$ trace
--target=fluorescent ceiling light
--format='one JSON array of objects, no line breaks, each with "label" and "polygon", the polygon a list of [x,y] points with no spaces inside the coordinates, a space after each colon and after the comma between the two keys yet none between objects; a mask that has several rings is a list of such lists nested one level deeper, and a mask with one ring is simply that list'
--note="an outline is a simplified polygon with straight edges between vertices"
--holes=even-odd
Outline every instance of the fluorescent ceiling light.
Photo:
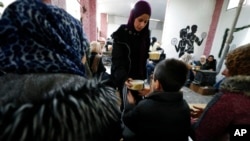
[{"label": "fluorescent ceiling light", "polygon": [[158,22],[162,20],[156,19],[152,19],[151,17],[150,21],[154,21]]}]

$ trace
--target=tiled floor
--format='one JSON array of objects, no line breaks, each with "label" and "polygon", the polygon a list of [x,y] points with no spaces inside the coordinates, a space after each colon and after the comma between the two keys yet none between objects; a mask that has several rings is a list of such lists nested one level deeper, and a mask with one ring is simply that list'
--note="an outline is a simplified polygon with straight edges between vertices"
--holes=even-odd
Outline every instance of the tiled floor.
[{"label": "tiled floor", "polygon": [[182,95],[184,95],[184,99],[190,104],[206,104],[212,99],[213,95],[202,95],[197,93],[190,89],[186,87],[183,87],[182,90],[184,94]]},{"label": "tiled floor", "polygon": [[[184,95],[184,99],[187,101],[190,106],[192,105],[196,105],[196,106],[198,105],[199,107],[203,107],[212,99],[213,95],[202,95],[197,93],[190,89],[186,87],[183,87],[182,90],[184,94],[182,95]],[[190,137],[189,140],[189,141],[193,141]]]}]

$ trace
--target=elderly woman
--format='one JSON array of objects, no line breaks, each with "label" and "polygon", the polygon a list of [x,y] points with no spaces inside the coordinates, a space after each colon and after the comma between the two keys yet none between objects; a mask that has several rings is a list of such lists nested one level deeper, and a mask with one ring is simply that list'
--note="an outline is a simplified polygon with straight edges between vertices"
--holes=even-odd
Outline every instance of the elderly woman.
[{"label": "elderly woman", "polygon": [[81,60],[85,56],[89,45],[81,23],[64,10],[51,5],[47,5],[41,1],[37,0],[21,0],[13,3],[5,10],[0,21],[0,68],[1,72],[0,81],[0,141],[33,141],[37,140],[44,141],[97,141],[101,140],[116,141],[120,140],[120,122],[119,97],[115,94],[115,90],[99,82],[95,79],[91,80],[86,79],[85,67]]}]

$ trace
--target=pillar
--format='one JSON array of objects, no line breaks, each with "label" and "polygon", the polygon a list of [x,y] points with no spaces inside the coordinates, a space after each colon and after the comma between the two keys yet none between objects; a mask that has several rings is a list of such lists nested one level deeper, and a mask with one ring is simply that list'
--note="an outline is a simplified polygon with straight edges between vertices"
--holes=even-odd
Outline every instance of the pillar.
[{"label": "pillar", "polygon": [[216,3],[212,18],[212,19],[209,30],[206,43],[205,48],[203,54],[207,56],[209,55],[211,50],[214,38],[216,31],[220,16],[224,0],[216,0]]},{"label": "pillar", "polygon": [[101,16],[100,21],[100,26],[99,37],[105,37],[103,38],[107,39],[107,35],[108,25],[108,15],[105,13],[101,13],[100,18]]},{"label": "pillar", "polygon": [[97,12],[96,7],[96,0],[80,0],[80,3],[82,7],[81,10],[81,21],[83,25],[84,30],[90,42],[96,40],[97,40],[97,32],[96,15]]}]

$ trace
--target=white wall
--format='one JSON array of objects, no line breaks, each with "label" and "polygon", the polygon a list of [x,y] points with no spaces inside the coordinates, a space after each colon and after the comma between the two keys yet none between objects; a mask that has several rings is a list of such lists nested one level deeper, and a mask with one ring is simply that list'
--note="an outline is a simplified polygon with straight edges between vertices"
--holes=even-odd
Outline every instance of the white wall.
[{"label": "white wall", "polygon": [[[110,15],[108,15],[108,24],[107,37],[110,37],[111,34],[118,29],[121,24],[126,24],[128,20],[128,17],[122,17]],[[159,42],[161,42],[162,36],[163,22],[150,21],[149,27],[151,31],[151,36],[153,36],[157,38]]]},{"label": "white wall", "polygon": [[[188,25],[191,27],[195,23],[198,27],[196,34],[199,38],[201,38],[200,36],[202,32],[204,32],[208,33],[215,5],[215,0],[190,0],[186,1],[182,0],[170,0],[167,4],[166,12],[165,17],[165,24],[163,30],[162,41],[163,47],[167,53],[167,57],[172,58],[172,57],[177,58],[178,58],[178,54],[175,49],[176,48],[172,45],[171,44],[171,39],[176,38],[180,41],[179,34],[180,29],[184,28]],[[206,43],[206,38],[200,46],[194,45],[194,55],[195,59],[199,58],[203,53],[204,48]]]},{"label": "white wall", "polygon": [[[230,10],[226,10],[228,4],[228,0],[225,0],[222,10],[217,28],[216,35],[215,33],[214,41],[212,47],[211,54],[214,54],[218,61],[222,60],[220,59],[222,58],[218,58],[218,54],[221,46],[222,40],[224,33],[225,29],[227,28],[231,29],[231,28],[237,12],[237,9],[235,8]],[[234,32],[233,34],[234,38],[231,44],[229,44],[237,47],[239,46],[250,42],[249,38],[250,36],[250,28],[246,28],[242,30],[237,32]],[[238,21],[236,25],[236,28],[248,25],[250,25],[249,12],[250,14],[250,5],[249,7],[250,0],[248,0],[246,5],[243,6],[239,16]],[[217,77],[217,79],[220,79],[222,77],[221,73],[219,73]],[[221,71],[226,67],[223,64]]]},{"label": "white wall", "polygon": [[4,7],[0,7],[0,17],[1,15],[5,9],[7,7],[9,7],[7,6],[16,0],[7,0],[9,1],[6,0],[2,1],[4,0],[0,1],[4,4]]},{"label": "white wall", "polygon": [[73,0],[66,0],[66,11],[74,17],[79,20],[80,20],[80,15],[81,11],[80,13],[80,7],[81,7],[78,1],[76,0],[71,1]]}]

